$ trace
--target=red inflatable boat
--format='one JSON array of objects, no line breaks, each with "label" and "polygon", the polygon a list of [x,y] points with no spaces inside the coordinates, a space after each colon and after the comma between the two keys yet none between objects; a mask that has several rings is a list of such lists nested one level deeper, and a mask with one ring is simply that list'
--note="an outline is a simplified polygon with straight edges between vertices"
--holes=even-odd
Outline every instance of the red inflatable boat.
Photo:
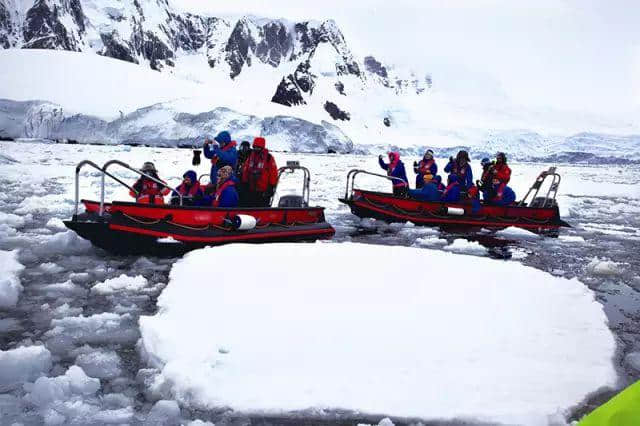
[{"label": "red inflatable boat", "polygon": [[[221,208],[174,205],[156,205],[127,202],[104,203],[104,176],[110,177],[131,189],[128,185],[107,171],[110,165],[116,164],[140,174],[144,173],[114,159],[101,168],[89,161],[84,161],[76,167],[76,212],[70,221],[65,221],[65,225],[97,246],[117,254],[173,255],[210,245],[217,245],[235,242],[255,243],[309,241],[332,238],[336,231],[325,220],[323,207],[308,207],[310,175],[309,170],[292,161],[279,170],[279,174],[300,170],[304,172],[303,194],[282,196],[278,207],[262,208]],[[85,213],[78,213],[78,179],[80,170],[85,164],[102,171],[101,201],[81,200],[85,207]]]},{"label": "red inflatable boat", "polygon": [[[351,170],[348,175],[345,197],[339,200],[349,206],[353,214],[363,218],[375,218],[390,222],[411,222],[417,225],[436,226],[448,228],[481,228],[500,229],[510,226],[522,228],[536,233],[553,235],[557,233],[559,228],[571,226],[561,219],[555,197],[561,180],[553,167],[540,174],[523,200],[508,206],[499,206],[482,204],[479,209],[474,210],[470,201],[458,203],[430,202],[395,196],[391,194],[358,189],[354,187],[355,176],[362,173],[389,179],[389,177],[360,170]],[[552,179],[545,196],[538,196],[547,177]]]}]

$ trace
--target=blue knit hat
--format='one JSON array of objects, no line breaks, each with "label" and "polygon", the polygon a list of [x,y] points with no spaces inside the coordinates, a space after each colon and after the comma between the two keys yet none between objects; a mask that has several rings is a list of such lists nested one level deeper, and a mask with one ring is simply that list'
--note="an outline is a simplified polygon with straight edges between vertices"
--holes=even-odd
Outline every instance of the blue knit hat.
[{"label": "blue knit hat", "polygon": [[214,139],[215,141],[221,144],[226,144],[230,142],[231,142],[231,137],[228,131],[221,131]]}]

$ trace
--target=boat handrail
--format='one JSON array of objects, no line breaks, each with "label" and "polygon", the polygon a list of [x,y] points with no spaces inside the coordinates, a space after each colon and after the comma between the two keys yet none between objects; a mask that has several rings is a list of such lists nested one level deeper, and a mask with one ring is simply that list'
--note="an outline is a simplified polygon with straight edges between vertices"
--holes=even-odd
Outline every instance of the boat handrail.
[{"label": "boat handrail", "polygon": [[561,180],[561,176],[556,171],[556,167],[550,167],[549,169],[540,173],[527,193],[518,204],[519,208],[527,204],[527,200],[533,191],[533,195],[531,198],[531,203],[536,199],[539,192],[547,177],[552,176],[552,180],[543,202],[540,207],[543,208],[548,204],[553,207],[553,201],[555,201]]},{"label": "boat handrail", "polygon": [[204,173],[206,174],[201,174],[198,178],[198,183],[200,183],[202,178],[206,176],[209,176],[210,178],[210,174],[208,173]]},{"label": "boat handrail", "polygon": [[[359,174],[365,174],[382,178],[389,180],[392,182],[397,181],[407,184],[407,182],[401,178],[375,173],[360,169],[353,169],[349,171],[347,176],[347,180],[345,192],[345,199],[349,199],[353,192],[354,188],[355,181],[355,177]],[[348,190],[351,186],[351,191]]]},{"label": "boat handrail", "polygon": [[[115,176],[105,171],[95,163],[89,160],[84,160],[77,164],[75,172],[75,198],[74,217],[77,217],[78,213],[79,199],[79,175],[82,168],[87,165],[93,167],[101,173],[103,179],[105,174],[126,187],[135,193],[138,194],[136,190]],[[102,213],[102,206],[101,208],[101,215]]]},{"label": "boat handrail", "polygon": [[274,195],[272,196],[271,203],[275,197],[276,192],[280,182],[280,178],[283,173],[293,173],[297,170],[302,170],[304,175],[303,179],[302,196],[303,202],[305,206],[309,206],[310,190],[310,184],[311,174],[308,168],[300,165],[298,161],[287,161],[286,166],[280,167],[278,170],[278,182],[274,190]]},{"label": "boat handrail", "polygon": [[[104,210],[105,182],[104,176],[106,175],[113,176],[107,173],[107,168],[112,165],[118,165],[128,170],[138,174],[149,179],[162,186],[171,190],[177,194],[179,198],[179,205],[182,206],[183,204],[183,197],[177,189],[170,186],[161,180],[145,173],[140,170],[134,168],[123,162],[119,160],[110,160],[105,163],[102,168],[101,191],[100,207],[99,214],[102,215]],[[120,180],[116,179],[119,183],[123,184],[129,188],[131,188]],[[140,193],[137,191],[133,191],[137,194]]]}]

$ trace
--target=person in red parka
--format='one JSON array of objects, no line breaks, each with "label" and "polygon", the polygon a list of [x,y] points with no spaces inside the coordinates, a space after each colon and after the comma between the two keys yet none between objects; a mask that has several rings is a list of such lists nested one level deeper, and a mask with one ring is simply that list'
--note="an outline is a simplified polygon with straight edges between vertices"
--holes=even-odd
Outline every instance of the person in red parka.
[{"label": "person in red parka", "polygon": [[490,169],[492,177],[492,183],[497,194],[502,194],[504,189],[510,181],[511,171],[510,167],[507,164],[507,159],[505,153],[499,152],[496,156],[496,160],[494,166]]},{"label": "person in red parka", "polygon": [[[164,197],[170,193],[170,189],[145,176],[141,176],[133,186],[133,189],[138,192],[130,191],[130,195],[135,198],[138,203],[160,204],[164,204]],[[165,183],[158,176],[157,170],[152,162],[145,162],[140,170],[147,175],[152,177],[159,181]]]},{"label": "person in red parka", "polygon": [[253,142],[252,151],[243,166],[241,181],[245,192],[241,198],[246,202],[247,206],[252,207],[269,207],[278,181],[278,169],[275,160],[266,148],[266,140],[261,137],[256,137]]}]

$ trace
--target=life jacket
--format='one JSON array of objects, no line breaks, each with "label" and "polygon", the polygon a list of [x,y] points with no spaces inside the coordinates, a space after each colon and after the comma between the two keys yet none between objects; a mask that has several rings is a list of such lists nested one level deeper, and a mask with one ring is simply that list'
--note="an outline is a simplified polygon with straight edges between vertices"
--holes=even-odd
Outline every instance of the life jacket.
[{"label": "life jacket", "polygon": [[418,173],[422,174],[426,174],[429,173],[434,174],[432,167],[435,163],[435,159],[424,160],[424,159],[419,162]]},{"label": "life jacket", "polygon": [[228,178],[223,184],[219,186],[215,193],[213,201],[213,207],[218,207],[220,203],[221,196],[225,189],[231,186],[234,186],[235,184],[234,180],[232,178]]},{"label": "life jacket", "polygon": [[260,152],[253,151],[245,162],[242,177],[242,182],[247,183],[250,191],[255,192],[265,192],[268,188],[277,185],[278,174],[276,165],[272,155],[265,148]]},{"label": "life jacket", "polygon": [[130,191],[130,195],[135,198],[137,202],[141,203],[160,204],[164,204],[163,196],[168,195],[170,192],[169,188],[164,187],[152,180],[148,179],[145,177],[141,177],[133,186],[134,190],[138,191],[137,196],[134,191]]},{"label": "life jacket", "polygon": [[[219,149],[224,152],[225,152],[229,150],[237,145],[236,141],[231,141]],[[211,163],[212,165],[216,165],[219,160],[217,156],[213,156],[215,157],[211,158]]]},{"label": "life jacket", "polygon": [[185,184],[183,183],[177,188],[178,192],[184,197],[193,197],[197,195],[202,189],[199,182],[195,182],[187,189]]},{"label": "life jacket", "polygon": [[494,166],[495,173],[494,174],[494,178],[497,179],[502,183],[506,184],[510,181],[511,171],[511,170],[507,164],[503,163],[499,163]]}]

